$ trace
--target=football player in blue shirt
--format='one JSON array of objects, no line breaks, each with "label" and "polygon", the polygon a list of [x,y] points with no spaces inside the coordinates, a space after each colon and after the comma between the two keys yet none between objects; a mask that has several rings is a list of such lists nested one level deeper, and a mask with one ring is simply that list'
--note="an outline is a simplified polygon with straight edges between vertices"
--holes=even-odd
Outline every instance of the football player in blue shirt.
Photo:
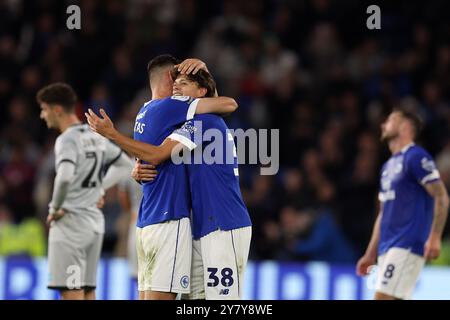
[{"label": "football player in blue shirt", "polygon": [[[214,115],[199,115],[176,130],[159,146],[149,145],[143,159],[155,164],[155,155],[164,160],[170,159],[172,152],[176,155],[179,150],[184,147],[189,159],[187,167],[192,201],[193,253],[191,279],[191,293],[185,298],[196,299],[238,299],[242,297],[243,276],[248,257],[251,235],[251,222],[240,192],[236,152],[233,138],[222,118]],[[181,75],[175,72],[174,95],[195,97],[212,96],[215,90],[215,82],[207,72],[200,71],[195,75]],[[144,180],[145,170],[138,164],[134,171],[134,178],[138,180]],[[216,157],[203,158],[204,149],[212,147],[216,149],[214,153]],[[202,134],[201,130],[205,133],[214,133],[217,140],[212,141]],[[200,153],[200,162],[196,164],[195,159]]]},{"label": "football player in blue shirt", "polygon": [[396,108],[382,125],[382,140],[387,142],[392,155],[382,168],[379,195],[380,211],[375,223],[371,239],[365,254],[357,263],[357,274],[362,275],[368,274],[371,265],[375,265],[378,256],[378,274],[375,297],[376,300],[394,299],[411,299],[417,280],[426,260],[434,259],[438,257],[440,253],[442,233],[446,222],[449,200],[447,192],[432,158],[428,152],[413,142],[420,132],[421,122],[417,115],[409,111]]},{"label": "football player in blue shirt", "polygon": [[[239,185],[237,158],[233,137],[222,118],[215,115],[196,115],[193,120],[188,121],[167,138],[162,146],[148,149],[148,156],[151,160],[152,153],[158,153],[167,159],[171,156],[171,148],[174,148],[176,154],[180,147],[185,147],[188,154],[186,159],[192,201],[193,251],[191,293],[183,298],[194,299],[238,299],[242,298],[243,279],[248,257],[251,238],[251,223],[248,212],[242,198]],[[208,73],[200,72],[196,75],[181,75],[175,71],[174,76],[174,95],[198,97],[211,95],[215,86],[214,81]],[[133,172],[135,179],[140,179],[146,170],[139,170],[139,164]]]},{"label": "football player in blue shirt", "polygon": [[[238,299],[242,298],[243,279],[248,257],[251,238],[251,221],[240,191],[237,155],[234,143],[233,136],[222,118],[212,114],[204,114],[195,116],[169,136],[171,140],[179,142],[191,152],[186,159],[192,201],[193,251],[191,281],[191,294],[185,298],[194,299]],[[206,93],[201,90],[214,80],[207,72],[199,72],[199,75],[182,75],[175,73],[173,77],[175,79],[173,94],[186,96],[199,97]]]},{"label": "football player in blue shirt", "polygon": [[[175,299],[177,294],[190,293],[190,277],[192,241],[191,228],[189,219],[191,206],[187,173],[183,165],[176,165],[171,161],[157,162],[158,155],[150,161],[145,156],[149,143],[157,145],[161,144],[169,134],[186,121],[192,119],[194,114],[210,112],[225,113],[233,112],[237,107],[235,100],[225,97],[194,99],[189,97],[171,96],[173,80],[170,73],[177,61],[169,55],[155,57],[148,65],[148,71],[153,99],[143,105],[137,116],[134,129],[134,139],[129,138],[115,130],[111,121],[103,109],[99,110],[104,119],[98,117],[91,109],[86,115],[91,129],[114,141],[125,150],[134,156],[157,166],[158,175],[155,180],[143,184],[143,195],[138,216],[136,236],[136,244],[138,256],[138,287],[140,299]],[[109,124],[109,130],[105,130],[105,123]]]}]

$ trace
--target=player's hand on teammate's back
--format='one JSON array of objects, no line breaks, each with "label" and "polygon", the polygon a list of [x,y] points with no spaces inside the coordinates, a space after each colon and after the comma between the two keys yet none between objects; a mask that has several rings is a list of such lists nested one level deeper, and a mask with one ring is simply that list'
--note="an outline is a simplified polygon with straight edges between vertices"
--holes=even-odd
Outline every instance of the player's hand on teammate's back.
[{"label": "player's hand on teammate's back", "polygon": [[133,178],[134,179],[139,182],[147,182],[152,181],[156,178],[157,174],[157,169],[156,171],[155,166],[148,164],[143,164],[141,160],[137,160],[133,169],[131,174]]},{"label": "player's hand on teammate's back", "polygon": [[373,258],[368,255],[364,255],[359,259],[357,263],[356,272],[358,276],[364,276],[368,275],[370,271],[370,267],[376,264],[376,258]]},{"label": "player's hand on teammate's back", "polygon": [[427,261],[433,260],[438,258],[440,254],[441,248],[441,240],[439,236],[435,236],[431,235],[430,236],[425,244],[424,252],[424,256]]},{"label": "player's hand on teammate's back", "polygon": [[174,67],[179,69],[177,70],[182,74],[191,74],[189,73],[195,74],[200,70],[202,69],[208,72],[209,72],[204,62],[198,59],[192,58],[188,59],[185,59],[184,61]]},{"label": "player's hand on teammate's back", "polygon": [[93,110],[89,108],[87,113],[85,113],[88,123],[90,127],[94,132],[99,133],[99,134],[108,138],[111,138],[115,131],[115,129],[113,123],[109,117],[104,110],[105,109],[99,109],[100,113],[103,118],[101,118],[95,114]]},{"label": "player's hand on teammate's back", "polygon": [[52,214],[48,214],[46,222],[48,223],[46,224],[50,226],[50,225],[52,221],[56,221],[62,218],[65,214],[65,213],[64,209],[59,209],[59,210]]}]

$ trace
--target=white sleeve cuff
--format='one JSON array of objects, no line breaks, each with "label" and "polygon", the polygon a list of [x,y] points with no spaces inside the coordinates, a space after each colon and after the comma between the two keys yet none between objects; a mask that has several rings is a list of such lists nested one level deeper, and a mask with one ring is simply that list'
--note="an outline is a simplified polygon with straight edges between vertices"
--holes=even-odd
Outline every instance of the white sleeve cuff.
[{"label": "white sleeve cuff", "polygon": [[173,133],[167,138],[177,141],[181,143],[185,146],[191,151],[197,147],[197,145],[192,141],[186,137],[177,133]]},{"label": "white sleeve cuff", "polygon": [[189,106],[187,113],[186,120],[190,120],[193,119],[194,115],[195,115],[197,106],[199,101],[199,99],[198,98],[191,102],[191,104]]},{"label": "white sleeve cuff", "polygon": [[438,170],[433,170],[433,172],[426,176],[421,180],[421,184],[424,185],[429,182],[435,180],[436,180],[440,178],[440,174],[439,174]]}]

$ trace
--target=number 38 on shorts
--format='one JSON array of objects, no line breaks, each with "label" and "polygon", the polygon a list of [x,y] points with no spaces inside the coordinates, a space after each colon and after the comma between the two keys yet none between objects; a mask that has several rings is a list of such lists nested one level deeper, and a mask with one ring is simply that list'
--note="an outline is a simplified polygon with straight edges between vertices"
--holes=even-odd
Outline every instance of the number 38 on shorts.
[{"label": "number 38 on shorts", "polygon": [[230,268],[224,268],[220,270],[220,274],[218,274],[219,270],[218,268],[207,268],[207,270],[209,274],[209,280],[207,284],[208,287],[215,287],[219,285],[219,282],[223,287],[228,287],[232,286],[234,282],[233,277],[233,270]]}]

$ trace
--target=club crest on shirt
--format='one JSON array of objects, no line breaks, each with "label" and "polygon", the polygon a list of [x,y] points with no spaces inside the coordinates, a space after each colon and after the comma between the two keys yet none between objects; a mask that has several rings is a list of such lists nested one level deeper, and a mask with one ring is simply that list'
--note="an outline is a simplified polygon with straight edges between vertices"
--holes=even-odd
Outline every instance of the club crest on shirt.
[{"label": "club crest on shirt", "polygon": [[145,115],[147,111],[148,110],[146,110],[142,112],[137,115],[136,120],[138,120],[142,119]]},{"label": "club crest on shirt", "polygon": [[436,168],[434,161],[431,160],[424,157],[421,161],[421,165],[424,170],[431,172],[433,172]]},{"label": "club crest on shirt", "polygon": [[187,288],[189,284],[189,276],[186,275],[182,277],[180,281],[180,283],[183,288]]},{"label": "club crest on shirt", "polygon": [[193,121],[186,121],[188,122],[184,123],[180,129],[181,131],[185,131],[191,133],[189,134],[194,134],[197,130],[197,129],[194,124]]}]

